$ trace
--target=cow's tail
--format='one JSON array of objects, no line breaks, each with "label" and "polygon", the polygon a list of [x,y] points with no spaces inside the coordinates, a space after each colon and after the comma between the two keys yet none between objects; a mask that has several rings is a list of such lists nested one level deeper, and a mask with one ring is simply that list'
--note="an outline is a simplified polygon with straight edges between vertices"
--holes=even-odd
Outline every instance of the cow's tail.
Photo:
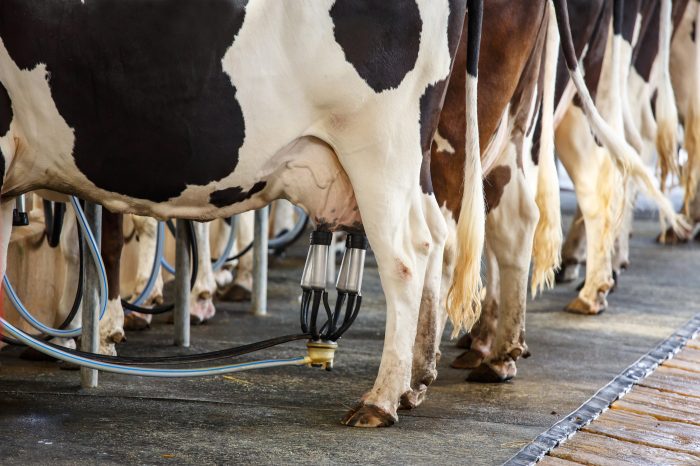
[{"label": "cow's tail", "polygon": [[695,50],[695,61],[692,76],[693,81],[692,87],[685,124],[685,145],[688,155],[687,165],[684,168],[682,180],[685,191],[684,208],[685,215],[690,215],[690,205],[696,195],[696,189],[700,180],[700,26],[700,4],[696,5],[695,34],[694,42]]},{"label": "cow's tail", "polygon": [[539,162],[536,201],[540,215],[535,233],[533,247],[533,272],[531,284],[532,294],[536,295],[538,291],[546,287],[550,288],[554,286],[555,272],[560,267],[562,238],[559,183],[554,154],[554,109],[556,74],[559,49],[559,37],[554,11],[550,6],[545,54],[543,97],[541,119],[541,133],[539,151]]},{"label": "cow's tail", "polygon": [[457,335],[461,329],[469,330],[479,317],[481,309],[481,259],[484,245],[485,227],[485,201],[484,197],[477,111],[477,94],[478,66],[483,14],[483,0],[468,0],[468,45],[466,99],[467,126],[466,131],[466,154],[463,193],[457,228],[457,257],[453,282],[447,297],[448,314],[454,326],[453,336]]},{"label": "cow's tail", "polygon": [[679,175],[677,152],[678,143],[677,136],[677,130],[679,122],[677,106],[670,75],[670,64],[671,42],[673,24],[672,19],[672,0],[662,0],[661,5],[659,45],[659,76],[656,103],[656,115],[657,123],[656,146],[659,157],[659,165],[661,176],[661,189],[664,190],[669,175]]},{"label": "cow's tail", "polygon": [[[613,161],[625,177],[629,176],[644,188],[659,208],[662,218],[668,219],[671,226],[679,235],[685,235],[689,227],[684,218],[676,214],[672,204],[658,188],[655,181],[644,165],[639,156],[627,142],[607,124],[598,111],[587,88],[581,71],[579,67],[572,39],[566,0],[553,0],[564,56],[569,73],[577,91],[594,134],[610,152]],[[615,6],[618,10],[622,0],[615,0]]]}]

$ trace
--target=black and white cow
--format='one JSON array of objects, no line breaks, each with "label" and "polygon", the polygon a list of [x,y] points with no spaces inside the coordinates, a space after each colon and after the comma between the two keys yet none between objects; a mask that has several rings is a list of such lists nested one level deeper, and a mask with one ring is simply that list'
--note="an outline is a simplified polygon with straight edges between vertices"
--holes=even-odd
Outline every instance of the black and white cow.
[{"label": "black and white cow", "polygon": [[[422,297],[440,296],[440,269],[447,228],[434,196],[419,184],[423,156],[429,149],[468,4],[471,14],[471,86],[475,81],[481,2],[476,0],[319,0],[312,2],[289,0],[50,0],[37,2],[3,0],[0,4],[0,145],[3,175],[1,225],[3,264],[11,227],[12,199],[22,193],[40,188],[69,193],[103,204],[108,210],[165,218],[214,219],[257,208],[282,197],[304,207],[322,229],[365,230],[376,256],[388,306],[385,345],[377,382],[345,419],[346,425],[377,426],[393,424],[400,397],[410,390],[412,358],[419,312],[438,303]],[[471,258],[458,264],[454,322],[457,327],[472,325],[472,301],[478,302],[479,260],[483,239],[483,204],[482,189],[477,145],[466,152],[476,160],[467,164],[464,214],[460,218],[460,258]],[[469,105],[475,120],[475,94]]]}]

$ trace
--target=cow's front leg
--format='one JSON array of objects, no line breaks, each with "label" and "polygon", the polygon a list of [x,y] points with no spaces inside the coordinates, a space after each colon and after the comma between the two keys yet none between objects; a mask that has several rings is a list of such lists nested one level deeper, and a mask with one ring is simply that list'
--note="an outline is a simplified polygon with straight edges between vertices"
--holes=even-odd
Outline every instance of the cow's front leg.
[{"label": "cow's front leg", "polygon": [[[253,282],[253,254],[249,252],[239,258],[234,271],[234,277],[231,283],[219,293],[219,298],[224,301],[233,302],[237,302],[250,301],[251,297]],[[254,212],[250,211],[238,215],[238,220],[236,226],[236,246],[234,252],[236,254],[250,246],[254,238]]]},{"label": "cow's front leg", "polygon": [[426,219],[429,226],[432,239],[432,245],[429,255],[420,307],[417,332],[414,346],[411,389],[401,397],[401,407],[407,409],[415,408],[424,401],[428,386],[437,378],[437,359],[439,352],[439,347],[445,320],[442,314],[446,312],[441,302],[441,287],[451,285],[447,283],[442,285],[442,269],[447,230],[444,218],[433,195],[425,195],[424,200],[424,210]]},{"label": "cow's front leg", "polygon": [[206,223],[194,222],[195,241],[197,242],[198,256],[198,271],[193,289],[190,298],[190,320],[192,324],[196,325],[204,323],[214,317],[216,311],[213,303],[213,299],[216,288],[213,269],[211,261],[210,240],[210,224]]},{"label": "cow's front leg", "polygon": [[[411,390],[411,373],[413,357],[413,349],[424,282],[432,240],[431,233],[423,214],[422,197],[419,187],[400,190],[380,178],[376,179],[364,173],[357,177],[348,169],[354,187],[366,234],[377,261],[382,285],[386,299],[387,313],[384,346],[378,375],[373,388],[363,396],[359,404],[344,417],[343,423],[350,426],[363,427],[376,427],[389,426],[398,420],[397,411],[401,397]],[[414,180],[418,180],[418,169],[416,169]]]}]

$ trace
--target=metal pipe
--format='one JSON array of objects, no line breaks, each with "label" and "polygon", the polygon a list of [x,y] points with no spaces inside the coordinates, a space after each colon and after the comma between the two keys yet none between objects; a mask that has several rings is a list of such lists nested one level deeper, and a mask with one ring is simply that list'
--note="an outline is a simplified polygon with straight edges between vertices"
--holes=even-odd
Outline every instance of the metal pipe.
[{"label": "metal pipe", "polygon": [[[99,286],[98,267],[94,261],[87,261],[83,271],[84,275],[83,282],[85,286],[82,308],[82,322],[81,351],[95,353],[99,351],[99,315],[100,307],[98,290]],[[97,204],[86,202],[84,211],[88,225],[99,251],[100,247],[102,224],[102,207]],[[81,386],[86,389],[98,387],[98,370],[81,367]],[[84,235],[84,251],[89,248],[89,240]]]},{"label": "metal pipe", "polygon": [[268,245],[269,223],[269,207],[265,207],[255,212],[254,235],[253,258],[253,279],[252,302],[252,313],[257,316],[263,316],[267,314],[267,290],[268,268]]},{"label": "metal pipe", "polygon": [[[176,288],[174,318],[175,336],[175,345],[182,347],[190,347],[190,317],[189,313],[190,293],[189,272],[191,268],[188,239],[188,228],[187,221],[178,219],[176,223],[176,267],[175,282]],[[191,239],[195,241],[196,237]]]}]

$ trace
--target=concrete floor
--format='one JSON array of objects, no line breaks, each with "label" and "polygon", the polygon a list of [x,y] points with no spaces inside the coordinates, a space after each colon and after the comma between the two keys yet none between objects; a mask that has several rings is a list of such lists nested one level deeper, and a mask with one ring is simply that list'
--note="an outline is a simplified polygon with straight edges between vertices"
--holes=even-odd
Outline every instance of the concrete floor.
[{"label": "concrete floor", "polygon": [[[360,430],[343,427],[338,421],[357,398],[372,385],[380,360],[384,321],[384,302],[375,265],[368,266],[364,287],[365,305],[357,322],[341,343],[333,372],[302,368],[286,368],[203,379],[157,380],[102,374],[98,390],[81,391],[77,372],[61,371],[52,363],[26,363],[17,359],[18,349],[0,352],[0,464],[216,464],[231,463],[282,464],[381,463],[414,464],[430,463],[488,465],[502,463],[541,432],[574,409],[626,367],[700,310],[699,276],[700,244],[666,248],[654,244],[656,222],[637,221],[630,270],[622,276],[618,290],[609,298],[610,310],[599,317],[582,317],[560,311],[575,294],[575,284],[559,287],[529,305],[527,340],[534,357],[520,362],[518,379],[502,386],[464,383],[465,373],[446,366],[460,352],[445,338],[439,379],[429,391],[429,398],[418,410],[402,413],[400,422],[391,429]],[[284,262],[274,265],[270,273],[270,315],[261,319],[247,314],[247,305],[219,304],[217,317],[209,324],[192,329],[192,353],[213,350],[298,331],[298,281],[305,248],[297,246]],[[129,341],[119,348],[124,355],[174,354],[171,326],[156,323],[150,331],[128,335]],[[264,357],[290,357],[304,354],[302,342],[262,352]]]}]

